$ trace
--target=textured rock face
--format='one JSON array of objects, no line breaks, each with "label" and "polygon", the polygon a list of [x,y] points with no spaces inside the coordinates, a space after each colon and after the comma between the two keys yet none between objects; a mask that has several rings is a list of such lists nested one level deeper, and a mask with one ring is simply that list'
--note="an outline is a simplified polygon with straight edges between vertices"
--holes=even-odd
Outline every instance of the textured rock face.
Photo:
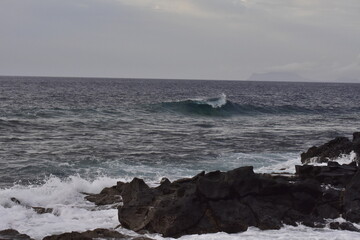
[{"label": "textured rock face", "polygon": [[117,186],[112,186],[114,187],[105,188],[98,194],[86,194],[89,195],[85,197],[85,199],[96,204],[98,206],[113,204],[117,204],[121,202],[121,195],[120,197],[121,192],[117,189]]},{"label": "textured rock face", "polygon": [[[341,165],[330,162],[327,167],[305,166],[297,166],[297,175],[293,177],[283,177],[279,178],[263,174],[254,174],[252,167],[243,167],[226,172],[215,171],[206,174],[202,173],[192,178],[179,180],[172,183],[165,181],[159,187],[150,188],[140,179],[135,179],[131,182],[124,185],[123,194],[124,205],[118,211],[119,219],[122,226],[135,231],[147,231],[160,233],[167,237],[177,237],[188,234],[197,234],[218,232],[222,231],[230,233],[245,231],[250,226],[255,226],[261,229],[279,229],[285,224],[295,225],[299,222],[305,225],[315,227],[324,227],[324,218],[338,218],[343,212],[342,190],[324,187],[324,183],[344,187],[348,185],[353,190],[350,192],[360,191],[360,176],[355,165]],[[349,220],[360,218],[360,214],[355,216],[352,212],[360,212],[360,199],[358,203],[350,193],[344,197],[348,203]],[[340,229],[346,226],[338,225]]]},{"label": "textured rock face", "polygon": [[358,160],[360,155],[360,132],[354,132],[353,135],[353,140],[351,141],[345,137],[338,137],[318,147],[314,146],[308,149],[308,151],[301,154],[301,159],[302,163],[311,163],[311,161],[320,162],[326,162],[334,159],[338,157],[343,154],[348,154],[353,151],[356,153]]}]

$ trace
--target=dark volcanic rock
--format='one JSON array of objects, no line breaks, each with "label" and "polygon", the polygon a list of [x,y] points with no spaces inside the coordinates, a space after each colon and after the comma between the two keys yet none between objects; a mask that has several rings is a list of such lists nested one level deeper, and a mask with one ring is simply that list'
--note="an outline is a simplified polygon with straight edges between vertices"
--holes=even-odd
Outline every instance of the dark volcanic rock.
[{"label": "dark volcanic rock", "polygon": [[348,138],[344,137],[338,137],[334,139],[325,144],[318,147],[314,146],[310,148],[309,148],[307,152],[301,154],[301,162],[304,163],[310,163],[314,157],[316,162],[326,162],[330,159],[334,159],[338,157],[342,154],[349,154],[353,149],[352,143]]},{"label": "dark volcanic rock", "polygon": [[18,231],[11,229],[6,229],[8,230],[4,230],[0,231],[0,240],[33,240],[28,235],[19,233]]},{"label": "dark volcanic rock", "polygon": [[117,186],[112,186],[114,187],[105,188],[98,194],[86,194],[89,195],[85,197],[85,199],[91,202],[95,203],[95,205],[99,206],[103,205],[107,205],[112,204],[121,203],[122,199],[121,198],[121,191],[119,191]]},{"label": "dark volcanic rock", "polygon": [[58,235],[54,235],[45,237],[43,240],[87,240],[98,239],[119,240],[130,240],[128,239],[137,240],[152,240],[152,239],[144,237],[133,237],[125,235],[113,230],[98,228],[100,229],[91,230],[84,232],[80,233],[78,232],[73,232],[65,233]]},{"label": "dark volcanic rock", "polygon": [[301,179],[313,179],[318,181],[321,183],[339,187],[345,187],[347,183],[349,183],[352,178],[355,174],[358,168],[355,162],[348,164],[343,164],[341,165],[336,162],[328,162],[327,166],[300,165],[295,165],[296,173]]},{"label": "dark volcanic rock", "polygon": [[[172,183],[165,181],[158,187],[150,188],[140,179],[134,179],[131,183],[126,183],[123,192],[124,205],[119,208],[119,219],[122,226],[135,231],[147,231],[160,233],[167,237],[177,237],[188,234],[197,234],[218,232],[222,231],[230,233],[245,231],[250,226],[255,226],[261,229],[279,229],[285,224],[297,225],[296,222],[301,222],[307,226],[318,227],[325,227],[324,218],[338,218],[342,210],[340,190],[332,189],[324,189],[319,181],[314,177],[303,180],[304,174],[299,177],[276,177],[266,174],[254,174],[252,167],[242,167],[228,172],[215,171],[206,174],[202,173],[193,178],[179,180]],[[348,168],[339,165],[341,171]],[[321,169],[314,172],[322,172]]]},{"label": "dark volcanic rock", "polygon": [[311,161],[320,162],[326,162],[337,158],[343,154],[348,154],[353,151],[356,153],[358,162],[360,155],[360,132],[354,132],[353,135],[353,140],[351,141],[345,137],[338,137],[318,147],[314,146],[308,149],[308,151],[301,154],[301,163],[311,163]]},{"label": "dark volcanic rock", "polygon": [[[342,154],[348,154],[353,150],[359,157],[360,149],[360,133],[354,133],[352,141],[343,137],[337,138],[319,147],[313,147],[301,155],[302,163],[308,163],[315,158],[319,162],[327,162],[327,166],[316,166],[308,165],[296,166],[296,174],[291,176],[275,174],[255,174],[252,167],[242,167],[226,172],[215,171],[208,173],[203,172],[192,178],[182,179],[172,182],[164,178],[159,187],[151,188],[141,179],[135,178],[129,183],[120,182],[115,186],[102,192],[100,197],[104,196],[108,200],[108,195],[112,196],[120,194],[124,204],[118,207],[118,218],[123,227],[139,232],[149,231],[159,233],[166,237],[178,237],[188,234],[212,233],[221,231],[230,233],[246,231],[248,227],[253,226],[263,229],[279,229],[285,224],[296,226],[299,223],[312,227],[324,227],[326,223],[325,219],[335,219],[341,216],[352,222],[360,222],[360,174],[357,162],[341,165],[330,160],[338,157]],[[349,223],[334,224],[332,228],[357,230]]]}]

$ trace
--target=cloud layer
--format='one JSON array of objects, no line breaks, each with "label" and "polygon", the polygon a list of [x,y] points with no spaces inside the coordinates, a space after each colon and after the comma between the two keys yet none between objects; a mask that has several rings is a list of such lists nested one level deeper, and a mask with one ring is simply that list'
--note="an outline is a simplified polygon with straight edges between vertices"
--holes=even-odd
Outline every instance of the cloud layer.
[{"label": "cloud layer", "polygon": [[339,1],[329,0],[131,0],[1,0],[0,5],[0,75],[35,75],[117,77],[179,78],[202,79],[246,79],[254,73],[279,72],[289,72],[298,74],[306,78],[321,81],[360,81],[359,59],[360,49],[360,2],[356,0]]}]

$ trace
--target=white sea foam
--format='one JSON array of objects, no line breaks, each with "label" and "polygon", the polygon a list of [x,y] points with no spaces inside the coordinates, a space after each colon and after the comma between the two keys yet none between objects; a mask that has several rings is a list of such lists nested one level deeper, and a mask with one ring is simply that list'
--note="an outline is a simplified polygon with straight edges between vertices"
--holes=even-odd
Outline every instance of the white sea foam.
[{"label": "white sea foam", "polygon": [[[304,226],[299,226],[295,227],[291,226],[286,226],[278,230],[270,230],[264,231],[254,227],[251,227],[245,232],[234,234],[229,234],[221,232],[220,233],[197,235],[189,235],[179,238],[179,240],[236,240],[240,239],[249,240],[256,240],[260,239],[265,240],[271,240],[275,239],[284,240],[301,240],[305,239],[320,240],[331,240],[352,239],[356,239],[359,237],[359,233],[355,232],[346,231],[332,230],[327,228],[321,229],[316,229]],[[158,240],[169,240],[173,238],[163,238],[157,234],[149,236]]]},{"label": "white sea foam", "polygon": [[[18,230],[19,232],[27,234],[36,239],[41,239],[47,235],[66,232],[67,231],[83,231],[100,227],[112,228],[118,225],[117,213],[117,209],[109,209],[93,211],[95,205],[84,200],[84,196],[81,192],[97,193],[105,187],[116,184],[116,179],[102,178],[89,182],[77,176],[74,176],[64,181],[55,177],[49,178],[46,183],[40,186],[15,186],[11,188],[0,190],[0,230],[11,228]],[[23,205],[33,206],[38,206],[48,208],[53,208],[55,214],[44,214],[40,215],[36,213],[31,209]],[[21,201],[22,205],[17,205],[10,200],[12,196]]]},{"label": "white sea foam", "polygon": [[227,95],[223,93],[219,96],[221,97],[215,98],[209,98],[203,101],[206,103],[210,105],[214,108],[219,108],[225,105],[227,101],[226,96]]}]

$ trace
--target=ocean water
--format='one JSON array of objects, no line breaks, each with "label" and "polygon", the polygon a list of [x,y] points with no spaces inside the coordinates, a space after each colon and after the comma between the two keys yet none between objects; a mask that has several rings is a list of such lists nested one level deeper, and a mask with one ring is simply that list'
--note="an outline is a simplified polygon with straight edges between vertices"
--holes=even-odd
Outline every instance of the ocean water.
[{"label": "ocean water", "polygon": [[[130,181],[134,176],[142,178],[151,186],[156,186],[162,177],[167,177],[171,180],[192,176],[202,171],[221,170],[226,171],[240,166],[253,165],[256,172],[294,172],[294,164],[300,164],[300,153],[313,145],[321,144],[337,136],[351,137],[352,133],[360,130],[360,84],[214,81],[140,79],[38,78],[34,77],[0,77],[0,229],[13,228],[36,239],[41,239],[47,235],[71,231],[83,231],[100,227],[113,228],[118,225],[117,210],[105,207],[99,208],[84,200],[82,192],[97,193],[104,187],[115,185],[117,181]],[[236,234],[223,233],[185,236],[179,239],[304,239],[339,239],[359,237],[358,233],[326,229],[313,229],[302,226],[296,227],[288,226],[278,231],[262,231],[251,227],[247,232]],[[11,202],[10,197],[15,197],[26,205],[55,208],[55,214],[38,215],[30,209]],[[132,235],[137,234],[119,227],[120,232]],[[341,161],[351,161],[352,156],[344,156]],[[152,238],[163,239],[160,235],[150,234]]]}]

